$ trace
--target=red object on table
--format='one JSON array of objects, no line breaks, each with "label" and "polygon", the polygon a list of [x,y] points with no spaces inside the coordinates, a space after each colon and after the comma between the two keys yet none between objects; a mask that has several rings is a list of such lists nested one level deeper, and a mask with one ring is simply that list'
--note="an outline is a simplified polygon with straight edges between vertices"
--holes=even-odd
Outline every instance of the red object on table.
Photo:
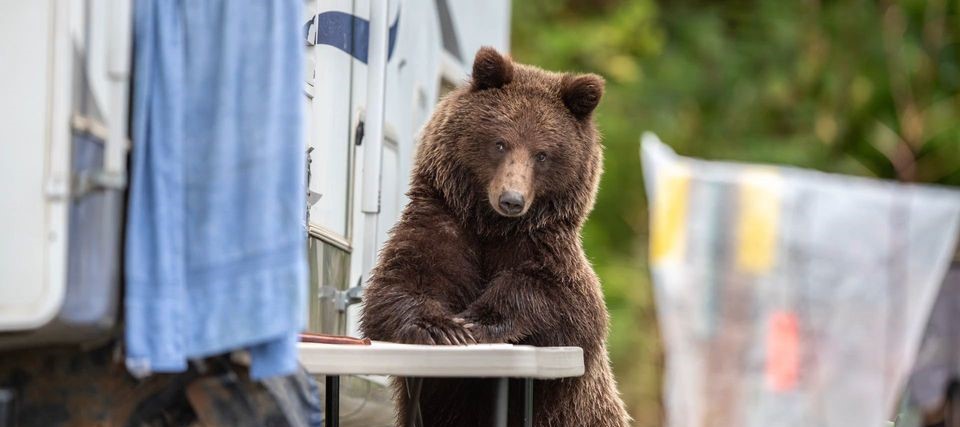
[{"label": "red object on table", "polygon": [[312,333],[299,333],[299,342],[327,344],[356,345],[370,345],[372,341],[368,338],[358,338],[346,336],[332,335]]}]

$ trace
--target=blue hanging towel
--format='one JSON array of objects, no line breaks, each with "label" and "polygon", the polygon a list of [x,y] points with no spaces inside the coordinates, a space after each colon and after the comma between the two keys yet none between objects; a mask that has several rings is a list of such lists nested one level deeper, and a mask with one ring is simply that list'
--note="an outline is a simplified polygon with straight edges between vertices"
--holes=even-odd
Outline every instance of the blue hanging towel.
[{"label": "blue hanging towel", "polygon": [[255,379],[291,373],[296,369],[296,336],[304,324],[307,269],[305,251],[305,171],[302,107],[302,41],[299,22],[303,0],[137,0],[135,8],[135,36],[132,173],[126,234],[126,366],[135,375],[186,370],[187,360],[247,348],[251,354]]}]

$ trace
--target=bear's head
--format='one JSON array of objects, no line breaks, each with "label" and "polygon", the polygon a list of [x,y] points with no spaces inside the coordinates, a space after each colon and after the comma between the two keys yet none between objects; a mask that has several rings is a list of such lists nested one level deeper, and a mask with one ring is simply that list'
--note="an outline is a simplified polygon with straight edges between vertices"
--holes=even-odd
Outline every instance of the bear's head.
[{"label": "bear's head", "polygon": [[424,130],[415,173],[432,181],[450,205],[483,228],[502,229],[533,228],[560,223],[578,227],[592,208],[602,166],[602,148],[592,115],[603,93],[604,81],[598,75],[556,73],[516,63],[489,47],[484,47],[476,54],[471,81],[444,98]]}]

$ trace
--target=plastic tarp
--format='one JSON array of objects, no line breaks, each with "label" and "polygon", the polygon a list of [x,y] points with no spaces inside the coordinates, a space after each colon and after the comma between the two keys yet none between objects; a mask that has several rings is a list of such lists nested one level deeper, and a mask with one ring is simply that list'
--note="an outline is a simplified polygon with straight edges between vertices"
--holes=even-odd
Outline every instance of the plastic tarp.
[{"label": "plastic tarp", "polygon": [[882,426],[894,414],[942,280],[954,252],[960,219],[960,192],[941,188],[835,175],[793,168],[695,160],[678,156],[651,134],[644,134],[641,150],[651,216],[650,262],[661,331],[666,351],[665,403],[670,427]]}]

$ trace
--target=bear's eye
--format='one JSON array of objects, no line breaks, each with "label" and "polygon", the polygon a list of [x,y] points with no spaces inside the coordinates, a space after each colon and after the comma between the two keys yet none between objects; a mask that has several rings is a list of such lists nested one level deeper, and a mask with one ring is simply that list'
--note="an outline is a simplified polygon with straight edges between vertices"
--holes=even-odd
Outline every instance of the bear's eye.
[{"label": "bear's eye", "polygon": [[498,152],[504,152],[506,147],[505,148],[505,144],[501,141],[497,141],[499,142],[496,142],[496,148]]},{"label": "bear's eye", "polygon": [[546,153],[542,152],[540,152],[536,154],[536,160],[539,162],[544,162],[547,158],[547,157]]}]

